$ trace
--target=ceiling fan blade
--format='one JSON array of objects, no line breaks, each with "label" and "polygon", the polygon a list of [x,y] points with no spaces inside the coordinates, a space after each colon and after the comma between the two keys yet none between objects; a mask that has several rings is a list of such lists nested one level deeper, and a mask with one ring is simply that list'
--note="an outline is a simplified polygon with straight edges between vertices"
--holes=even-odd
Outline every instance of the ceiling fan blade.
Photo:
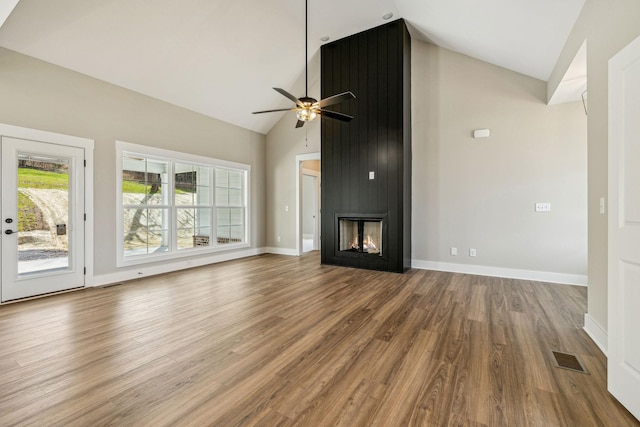
[{"label": "ceiling fan blade", "polygon": [[274,112],[289,111],[295,110],[298,108],[287,108],[283,109],[279,109],[267,110],[252,112],[252,114],[257,114]]},{"label": "ceiling fan blade", "polygon": [[284,96],[291,100],[299,106],[302,107],[304,107],[304,105],[299,101],[300,100],[288,92],[283,89],[274,87],[273,89],[275,90]]},{"label": "ceiling fan blade", "polygon": [[339,103],[352,99],[356,98],[352,92],[348,91],[343,93],[328,97],[317,102],[316,105],[317,107],[321,108]]},{"label": "ceiling fan blade", "polygon": [[320,110],[319,112],[320,114],[329,118],[336,119],[342,121],[347,122],[351,121],[354,117],[349,115],[328,110]]},{"label": "ceiling fan blade", "polygon": [[295,128],[299,128],[303,126],[304,126],[305,122],[300,120],[298,120],[296,124]]}]

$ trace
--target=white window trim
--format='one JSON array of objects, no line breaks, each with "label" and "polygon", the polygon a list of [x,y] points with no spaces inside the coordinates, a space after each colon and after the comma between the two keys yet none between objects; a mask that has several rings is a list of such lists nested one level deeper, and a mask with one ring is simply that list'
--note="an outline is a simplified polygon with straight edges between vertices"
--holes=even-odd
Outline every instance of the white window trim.
[{"label": "white window trim", "polygon": [[[250,223],[251,177],[251,165],[217,159],[153,147],[120,141],[116,141],[116,204],[117,256],[116,264],[117,268],[203,255],[214,253],[227,252],[250,247],[251,227]],[[171,173],[173,173],[173,163],[178,162],[197,164],[203,166],[228,168],[246,171],[245,211],[245,242],[225,245],[192,248],[155,254],[150,254],[128,257],[124,256],[123,210],[122,197],[122,158],[125,153],[134,153],[149,158],[154,158],[160,160],[170,160],[172,164]],[[171,202],[170,213],[170,234],[173,242],[176,231],[174,228],[172,215],[176,208]],[[174,178],[171,178],[170,191],[173,197]],[[215,202],[212,213],[215,222]]]}]

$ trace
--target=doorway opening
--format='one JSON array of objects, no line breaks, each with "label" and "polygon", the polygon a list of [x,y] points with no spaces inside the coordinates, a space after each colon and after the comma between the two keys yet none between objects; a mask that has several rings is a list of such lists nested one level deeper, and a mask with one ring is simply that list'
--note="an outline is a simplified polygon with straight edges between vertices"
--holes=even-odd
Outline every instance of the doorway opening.
[{"label": "doorway opening", "polygon": [[296,193],[297,199],[296,240],[297,244],[296,253],[299,255],[320,249],[321,233],[321,217],[320,194],[321,190],[320,153],[311,153],[296,156],[296,161],[297,189]]}]

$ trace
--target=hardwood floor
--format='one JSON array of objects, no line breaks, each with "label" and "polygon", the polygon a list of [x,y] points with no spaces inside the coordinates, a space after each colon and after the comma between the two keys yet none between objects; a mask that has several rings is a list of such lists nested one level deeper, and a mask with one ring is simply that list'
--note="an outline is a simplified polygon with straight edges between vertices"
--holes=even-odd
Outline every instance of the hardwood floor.
[{"label": "hardwood floor", "polygon": [[[0,307],[0,426],[31,425],[97,426],[104,425],[320,426],[636,426],[640,424],[606,392],[606,359],[582,330],[586,301],[586,288],[420,270],[397,274],[320,265],[317,252],[299,258],[267,255],[148,278],[113,287],[89,289]],[[589,373],[584,374],[554,367],[551,349],[578,354]]]}]

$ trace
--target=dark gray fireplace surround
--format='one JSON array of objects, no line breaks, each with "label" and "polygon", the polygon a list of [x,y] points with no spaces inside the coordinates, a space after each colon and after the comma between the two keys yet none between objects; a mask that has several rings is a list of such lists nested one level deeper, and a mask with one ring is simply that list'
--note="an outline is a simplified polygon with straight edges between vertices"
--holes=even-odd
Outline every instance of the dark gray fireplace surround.
[{"label": "dark gray fireplace surround", "polygon": [[411,159],[410,39],[404,20],[399,20],[325,45],[321,49],[321,98],[349,90],[358,98],[330,108],[356,117],[349,123],[323,119],[321,124],[322,190],[322,232],[321,251],[322,263],[396,272],[403,272],[410,267],[411,239]]}]

